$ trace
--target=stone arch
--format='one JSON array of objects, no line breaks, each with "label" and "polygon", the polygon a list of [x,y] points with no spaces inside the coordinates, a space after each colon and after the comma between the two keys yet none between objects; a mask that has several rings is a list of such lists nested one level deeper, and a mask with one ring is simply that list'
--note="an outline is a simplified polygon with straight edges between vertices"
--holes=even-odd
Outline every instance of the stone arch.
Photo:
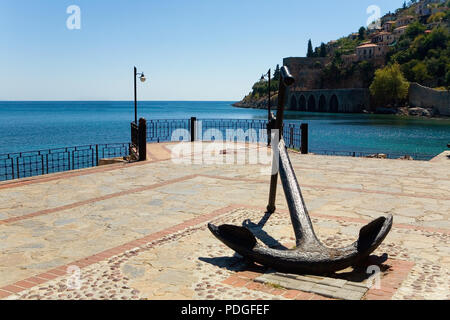
[{"label": "stone arch", "polygon": [[308,112],[315,112],[316,110],[316,100],[314,96],[315,95],[310,95],[309,99],[308,100]]},{"label": "stone arch", "polygon": [[337,113],[339,110],[339,102],[337,97],[336,94],[333,94],[330,100],[330,108],[329,108],[331,113]]},{"label": "stone arch", "polygon": [[306,111],[306,99],[304,95],[301,95],[299,99],[299,111]]},{"label": "stone arch", "polygon": [[297,100],[295,95],[293,94],[291,97],[290,106],[290,110],[297,110]]},{"label": "stone arch", "polygon": [[326,112],[327,110],[326,103],[326,99],[324,95],[322,94],[319,99],[319,112]]}]

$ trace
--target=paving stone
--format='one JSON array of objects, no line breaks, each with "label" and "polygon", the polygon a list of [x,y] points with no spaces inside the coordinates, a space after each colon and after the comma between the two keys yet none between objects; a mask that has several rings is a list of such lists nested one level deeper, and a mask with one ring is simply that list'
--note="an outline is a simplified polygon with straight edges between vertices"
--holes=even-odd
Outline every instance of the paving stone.
[{"label": "paving stone", "polygon": [[325,285],[315,284],[309,292],[319,294],[328,297],[332,297],[332,298],[336,297],[336,293],[339,288],[327,286]]},{"label": "paving stone", "polygon": [[356,292],[366,293],[369,289],[368,287],[358,286],[353,285],[353,283],[348,283],[342,288],[344,289]]},{"label": "paving stone", "polygon": [[[205,226],[208,221],[240,225],[248,218],[257,226],[263,216],[270,176],[262,172],[270,167],[265,164],[193,164],[189,163],[175,164],[170,159],[171,144],[149,145],[149,152],[158,149],[157,159],[169,161],[150,162],[99,171],[83,170],[82,175],[63,174],[61,179],[48,177],[38,183],[22,183],[6,188],[0,182],[0,250],[0,288],[91,256],[173,227],[231,205],[243,205],[223,213],[223,217],[196,222],[195,228],[179,237],[174,229],[167,238],[157,237],[156,242],[130,255],[123,256],[124,249],[117,250],[113,257],[82,269],[83,287],[80,297],[90,299],[106,297],[110,287],[116,290],[115,298],[200,298],[210,294],[215,297],[236,299],[235,295],[251,290],[223,285],[223,292],[196,291],[206,276],[212,286],[220,284],[245,264],[212,236]],[[389,258],[414,262],[414,267],[393,292],[392,299],[450,299],[450,263],[448,250],[450,221],[450,172],[448,164],[416,161],[382,160],[292,154],[291,161],[300,181],[318,235],[327,247],[349,245],[355,241],[359,229],[373,219],[390,213],[394,213],[394,227],[386,240],[374,254],[388,254]],[[272,244],[277,242],[293,246],[292,231],[282,188],[278,188],[277,211],[270,219],[261,234],[270,235]],[[67,299],[68,292],[57,292],[60,284],[68,284],[66,275],[23,292],[15,298],[45,297]],[[365,289],[365,284],[348,279],[347,283],[320,277],[304,276],[302,284],[303,288],[321,284],[346,290],[351,283],[353,299]],[[275,296],[253,290],[254,298],[274,298]],[[22,220],[5,222],[14,217]],[[254,205],[261,208],[253,208],[244,205]],[[179,283],[170,282],[174,277]],[[235,150],[242,154],[247,150]],[[393,273],[401,272],[394,267]],[[72,292],[72,299],[78,296]],[[100,289],[105,279],[105,287]]]}]

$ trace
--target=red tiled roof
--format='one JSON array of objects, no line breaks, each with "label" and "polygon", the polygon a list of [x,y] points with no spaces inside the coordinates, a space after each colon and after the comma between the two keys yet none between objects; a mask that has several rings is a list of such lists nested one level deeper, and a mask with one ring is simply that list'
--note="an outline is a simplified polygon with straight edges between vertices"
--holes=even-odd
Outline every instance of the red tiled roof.
[{"label": "red tiled roof", "polygon": [[378,47],[378,45],[374,44],[363,44],[365,45],[358,46],[357,49],[360,48],[369,48]]}]

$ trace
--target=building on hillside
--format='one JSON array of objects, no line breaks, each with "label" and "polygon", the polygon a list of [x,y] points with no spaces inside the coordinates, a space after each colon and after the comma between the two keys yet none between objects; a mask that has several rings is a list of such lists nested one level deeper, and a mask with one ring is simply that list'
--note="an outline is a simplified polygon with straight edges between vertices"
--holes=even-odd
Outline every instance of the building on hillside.
[{"label": "building on hillside", "polygon": [[417,6],[416,10],[416,14],[420,16],[427,16],[431,15],[431,8],[428,7],[428,3],[424,3],[427,1],[420,1]]},{"label": "building on hillside", "polygon": [[377,34],[374,34],[371,38],[371,42],[374,44],[384,45],[388,45],[392,44],[395,40],[395,38],[393,34],[388,32],[381,32]]},{"label": "building on hillside", "polygon": [[392,31],[394,28],[396,24],[396,22],[394,21],[387,21],[387,22],[383,24],[383,31],[388,32],[392,32]]},{"label": "building on hillside", "polygon": [[405,34],[406,30],[407,30],[408,26],[401,26],[403,27],[399,27],[395,29],[394,28],[393,36],[394,34],[394,39],[397,40],[404,34]]},{"label": "building on hillside", "polygon": [[381,23],[384,24],[389,21],[395,21],[397,19],[397,15],[394,13],[389,12],[389,13],[382,17],[381,19]]},{"label": "building on hillside", "polygon": [[434,4],[438,4],[445,3],[445,0],[420,0],[416,8],[416,14],[422,17],[424,16],[428,16],[432,14],[433,14],[431,5]]},{"label": "building on hillside", "polygon": [[406,26],[410,24],[415,20],[414,16],[408,15],[407,16],[401,17],[396,20],[396,26],[399,27]]},{"label": "building on hillside", "polygon": [[351,40],[355,40],[359,38],[359,33],[353,33],[351,34],[347,37]]},{"label": "building on hillside", "polygon": [[448,11],[449,9],[450,11],[450,8],[449,8],[445,6],[446,7],[432,7],[431,10],[431,14],[433,15],[440,12],[444,12],[444,13]]},{"label": "building on hillside", "polygon": [[384,30],[380,27],[375,27],[373,28],[368,28],[366,32],[369,36],[373,34],[375,34]]},{"label": "building on hillside", "polygon": [[365,44],[357,47],[356,50],[356,54],[358,61],[369,60],[384,58],[389,50],[389,47],[385,45],[379,45],[372,43],[368,43],[370,44]]}]

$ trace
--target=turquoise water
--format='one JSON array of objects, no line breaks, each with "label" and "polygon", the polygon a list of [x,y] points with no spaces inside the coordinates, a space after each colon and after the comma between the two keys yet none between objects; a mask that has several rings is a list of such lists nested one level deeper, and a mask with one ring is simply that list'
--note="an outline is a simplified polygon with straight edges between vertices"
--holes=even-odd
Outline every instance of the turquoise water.
[{"label": "turquoise water", "polygon": [[[130,123],[134,118],[133,102],[0,102],[0,154],[70,146],[120,142],[128,142],[130,138]],[[373,151],[387,153],[401,153],[410,154],[417,153],[435,155],[445,150],[450,140],[450,120],[403,118],[387,115],[343,114],[330,114],[287,112],[285,119],[310,123],[310,148],[314,150],[351,151]],[[139,102],[139,116],[148,119],[184,119],[193,116],[201,119],[266,119],[268,111],[236,108],[231,106],[232,102]]]}]

